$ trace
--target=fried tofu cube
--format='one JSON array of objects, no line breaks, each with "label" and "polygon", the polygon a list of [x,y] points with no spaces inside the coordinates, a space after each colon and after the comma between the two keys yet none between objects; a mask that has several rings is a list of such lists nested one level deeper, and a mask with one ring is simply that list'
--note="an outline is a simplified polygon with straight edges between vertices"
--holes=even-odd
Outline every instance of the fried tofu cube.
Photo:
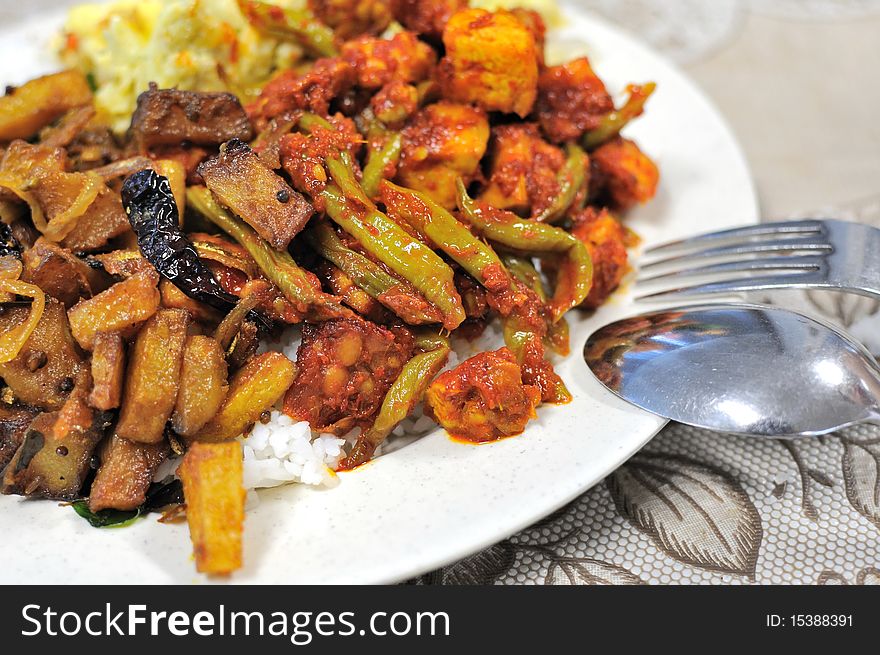
[{"label": "fried tofu cube", "polygon": [[488,12],[482,9],[466,9],[453,14],[442,33],[446,54],[439,66],[438,76],[445,97],[460,102],[472,102],[486,110],[514,113],[523,118],[530,113],[537,94],[538,66],[535,41],[532,31],[509,11]]},{"label": "fried tofu cube", "polygon": [[398,170],[397,181],[403,185],[424,192],[441,205],[450,209],[455,206],[456,178],[461,177],[466,184],[474,179],[479,169],[479,163],[486,151],[489,137],[489,124],[485,112],[473,106],[442,101],[428,106],[415,115],[403,132],[401,155]]},{"label": "fried tofu cube", "polygon": [[654,197],[659,179],[659,171],[656,165],[633,141],[619,137],[604,144],[591,153],[591,158],[598,172],[599,184],[612,206],[619,211],[624,211],[638,204],[644,203]]},{"label": "fried tofu cube", "polygon": [[131,352],[128,365],[128,373],[118,421],[115,432],[118,436],[141,443],[157,443],[163,440],[165,424],[171,415],[178,395],[181,365],[189,316],[185,310],[173,309],[162,309],[150,318],[138,334]]},{"label": "fried tofu cube", "polygon": [[209,574],[226,575],[242,566],[242,539],[246,491],[243,487],[243,465],[241,445],[235,441],[221,443],[192,443],[177,471],[183,486],[188,524],[198,571]]},{"label": "fried tofu cube", "polygon": [[588,308],[598,308],[619,285],[628,268],[628,257],[626,248],[627,236],[625,228],[605,209],[600,210],[590,207],[573,217],[572,234],[584,243],[591,257],[593,269],[593,281],[589,294],[580,306]]},{"label": "fried tofu cube", "polygon": [[225,400],[216,414],[195,436],[195,440],[217,442],[233,439],[244,432],[248,427],[257,421],[262,413],[272,408],[294,381],[296,366],[280,352],[267,352],[252,358],[232,377]]},{"label": "fried tofu cube", "polygon": [[523,384],[521,370],[513,353],[506,347],[493,352],[482,352],[464,361],[455,368],[440,375],[428,388],[426,394],[426,411],[452,435],[469,441],[480,442],[490,441],[521,433],[529,420],[536,416],[535,409],[541,398],[539,387]]}]

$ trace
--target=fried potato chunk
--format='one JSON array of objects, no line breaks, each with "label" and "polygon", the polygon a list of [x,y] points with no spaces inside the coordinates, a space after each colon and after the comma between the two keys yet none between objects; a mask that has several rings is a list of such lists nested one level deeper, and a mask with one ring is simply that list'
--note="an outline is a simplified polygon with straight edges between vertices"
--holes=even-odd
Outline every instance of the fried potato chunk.
[{"label": "fried potato chunk", "polygon": [[592,260],[593,270],[593,281],[589,294],[580,306],[588,308],[599,307],[619,285],[627,270],[626,230],[606,209],[598,210],[591,207],[573,217],[572,234],[585,244]]},{"label": "fried potato chunk", "polygon": [[214,338],[202,335],[195,335],[188,338],[185,346],[181,371],[180,386],[172,419],[172,425],[176,433],[185,436],[193,436],[216,414],[226,397],[228,390],[227,377],[228,371],[224,352],[221,346]]},{"label": "fried potato chunk", "polygon": [[591,153],[591,158],[598,173],[598,185],[606,195],[609,202],[616,210],[625,211],[638,204],[644,203],[654,197],[659,179],[659,171],[656,165],[633,141],[619,137],[604,144]]},{"label": "fried potato chunk", "polygon": [[31,423],[19,448],[4,472],[2,493],[67,500],[77,499],[89,469],[89,463],[93,450],[102,438],[107,423],[105,414],[95,412],[85,403],[84,392],[75,392],[65,403],[59,411],[40,414]]},{"label": "fried potato chunk", "polygon": [[129,358],[128,371],[118,422],[115,429],[115,435],[141,443],[157,443],[163,440],[165,424],[171,415],[174,408],[179,389],[180,373],[189,315],[185,310],[163,309],[155,313],[138,333]]},{"label": "fried potato chunk", "polygon": [[413,337],[406,331],[395,332],[372,323],[357,319],[340,319],[315,325],[309,324],[303,326],[302,341],[297,353],[298,373],[284,400],[284,412],[295,419],[308,421],[314,430],[342,434],[357,426],[366,427],[371,425],[388,390],[413,352]]},{"label": "fried potato chunk", "polygon": [[[0,364],[0,375],[18,401],[47,410],[57,410],[62,407],[74,387],[88,382],[88,368],[73,340],[63,304],[52,298],[47,298],[44,310],[36,327],[16,357],[8,362]],[[0,331],[4,332],[24,322],[30,311],[29,307],[15,306],[0,307]]]},{"label": "fried potato chunk", "polygon": [[107,410],[118,408],[121,401],[124,380],[125,364],[125,349],[123,340],[120,334],[116,332],[109,333],[101,332],[96,335],[91,360],[91,369],[93,385],[89,398],[89,404],[96,409]]},{"label": "fried potato chunk", "polygon": [[198,572],[210,574],[228,574],[242,566],[242,538],[244,519],[245,491],[243,487],[243,467],[241,446],[237,441],[223,443],[195,443],[190,446],[177,472],[182,482],[187,509],[186,513]]},{"label": "fried potato chunk", "polygon": [[145,502],[146,493],[150,486],[157,468],[166,458],[170,450],[168,443],[164,441],[153,444],[138,443],[113,435],[100,448],[101,463],[91,487],[89,498],[89,511],[96,512],[105,509],[134,510]]},{"label": "fried potato chunk", "polygon": [[455,206],[456,188],[456,178],[461,177],[466,184],[478,174],[480,160],[486,152],[489,136],[489,124],[485,112],[473,106],[442,101],[428,106],[416,114],[403,131],[402,149],[396,180],[403,185],[426,193],[443,206],[450,209]]},{"label": "fried potato chunk", "polygon": [[91,288],[87,264],[67,250],[41,237],[32,247],[23,253],[22,260],[24,265],[23,280],[39,286],[44,292],[62,302],[67,309],[83,298],[91,297]]},{"label": "fried potato chunk", "polygon": [[100,332],[126,332],[135,328],[155,314],[160,302],[160,296],[157,286],[159,279],[158,273],[154,269],[143,271],[115,284],[106,290],[90,299],[81,301],[69,310],[68,315],[73,335],[79,345],[87,350],[92,350],[96,335]]},{"label": "fried potato chunk", "polygon": [[436,55],[432,48],[421,41],[412,32],[402,31],[387,39],[365,36],[349,41],[342,46],[341,56],[355,71],[357,83],[361,88],[374,90],[378,89],[393,81],[409,82],[419,82],[430,77],[436,62]]},{"label": "fried potato chunk", "polygon": [[491,158],[489,182],[480,196],[481,200],[500,209],[506,209],[524,216],[535,215],[551,205],[561,189],[556,176],[566,160],[562,150],[543,141],[535,124],[526,123],[499,126],[493,129],[493,139],[490,146]]},{"label": "fried potato chunk", "polygon": [[538,82],[538,92],[536,111],[541,126],[544,132],[551,141],[560,143],[580,138],[588,130],[594,129],[598,124],[601,117],[614,109],[613,102],[602,81],[594,72],[587,58],[581,57],[564,64],[545,68],[541,73]]},{"label": "fried potato chunk", "polygon": [[537,94],[538,64],[533,32],[509,11],[488,12],[482,9],[465,9],[454,14],[447,23],[443,33],[443,42],[447,51],[438,68],[438,77],[445,97],[458,102],[474,103],[486,110],[514,113],[523,118],[531,112]]},{"label": "fried potato chunk", "polygon": [[295,365],[280,352],[268,352],[254,357],[235,373],[230,382],[227,395],[219,410],[209,422],[194,436],[195,440],[217,442],[233,439],[244,432],[257,421],[262,413],[272,408],[294,381]]},{"label": "fried potato chunk", "polygon": [[35,409],[25,406],[0,403],[0,473],[2,473],[6,466],[12,458],[24,439],[25,433],[28,427],[39,412]]},{"label": "fried potato chunk", "polygon": [[536,416],[535,408],[540,401],[541,392],[537,387],[523,384],[520,369],[512,352],[505,347],[493,352],[482,352],[461,363],[454,369],[441,374],[428,388],[426,394],[426,412],[452,435],[469,441],[484,442],[518,434],[524,430],[528,421]]},{"label": "fried potato chunk", "polygon": [[197,170],[217,200],[239,216],[276,249],[285,250],[293,237],[301,231],[313,213],[312,207],[308,201],[265,165],[249,146],[240,140],[234,139],[224,144],[220,149],[219,155],[202,163]]},{"label": "fried potato chunk", "polygon": [[92,94],[86,79],[79,71],[69,70],[34,79],[19,87],[13,89],[0,99],[0,141],[10,141],[14,139],[25,139],[33,136],[41,129],[71,109],[92,103]]}]

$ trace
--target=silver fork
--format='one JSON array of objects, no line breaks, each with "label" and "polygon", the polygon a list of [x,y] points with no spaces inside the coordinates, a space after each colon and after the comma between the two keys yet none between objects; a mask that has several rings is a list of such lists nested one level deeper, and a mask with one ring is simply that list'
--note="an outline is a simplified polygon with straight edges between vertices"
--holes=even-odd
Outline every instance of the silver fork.
[{"label": "silver fork", "polygon": [[[808,219],[761,224],[700,235],[652,247],[645,251],[637,281],[637,300],[663,300],[691,296],[793,288],[830,289],[880,298],[880,229],[862,224],[831,219],[821,220]],[[643,293],[645,286],[667,288]]]}]

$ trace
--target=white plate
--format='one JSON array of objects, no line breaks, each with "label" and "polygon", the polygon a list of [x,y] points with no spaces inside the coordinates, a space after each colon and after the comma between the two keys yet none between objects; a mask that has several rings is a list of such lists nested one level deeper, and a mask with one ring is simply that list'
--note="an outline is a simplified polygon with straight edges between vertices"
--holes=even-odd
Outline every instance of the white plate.
[{"label": "white plate", "polygon": [[[579,352],[589,332],[624,313],[637,313],[625,288],[593,317],[570,314],[572,355],[557,367],[575,398],[563,407],[543,407],[524,435],[487,445],[474,446],[453,442],[439,430],[354,472],[341,475],[341,485],[328,491],[292,486],[261,492],[261,505],[246,516],[244,568],[229,579],[235,583],[372,583],[398,581],[454,561],[502,539],[546,515],[594,485],[647,442],[662,426],[662,420],[629,407],[601,388],[584,365]],[[658,87],[645,115],[627,131],[660,164],[661,184],[657,199],[632,213],[628,222],[648,243],[758,220],[755,195],[745,161],[726,124],[698,89],[666,61],[615,28],[576,9],[568,9],[569,26],[552,40],[587,51],[599,75],[618,93],[629,82],[657,81]],[[161,525],[152,517],[123,529],[96,529],[57,503],[3,497],[2,581],[24,583],[202,583],[210,580],[195,573],[186,525]],[[0,83],[19,83],[52,66],[44,49],[48,27],[58,23],[44,15],[0,30]]]}]

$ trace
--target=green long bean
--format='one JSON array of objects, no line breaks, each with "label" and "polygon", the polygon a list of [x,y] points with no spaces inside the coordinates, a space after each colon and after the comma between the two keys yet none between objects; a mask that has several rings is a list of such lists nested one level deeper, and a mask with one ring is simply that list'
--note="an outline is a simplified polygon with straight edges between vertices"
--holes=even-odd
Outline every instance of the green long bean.
[{"label": "green long bean", "polygon": [[656,84],[651,82],[643,85],[630,85],[629,90],[629,97],[622,107],[603,116],[598,126],[584,134],[581,143],[586,150],[592,150],[617,136],[628,123],[642,113],[647,100],[655,90]]},{"label": "green long bean", "polygon": [[378,210],[355,179],[346,152],[326,159],[326,165],[332,181],[320,194],[327,215],[343,229],[355,238],[368,253],[409,282],[424,296],[427,301],[439,309],[443,317],[443,326],[450,330],[459,326],[465,320],[465,312],[454,284],[452,269],[430,248],[407,232],[394,221]]},{"label": "green long bean", "polygon": [[204,216],[245,248],[265,276],[281,291],[285,298],[293,304],[296,310],[317,320],[324,320],[352,315],[351,311],[340,304],[335,297],[324,293],[314,287],[310,274],[298,266],[288,253],[274,249],[243,221],[225,210],[216,202],[206,187],[188,187],[187,192],[187,202]]},{"label": "green long bean", "polygon": [[446,363],[450,350],[448,339],[436,334],[428,335],[417,335],[416,344],[422,351],[414,356],[406,363],[385,397],[374,424],[358,438],[351,452],[339,466],[344,470],[349,470],[370,460],[376,449],[387,437],[398,423],[404,419],[421,399],[427,387]]},{"label": "green long bean", "polygon": [[414,325],[441,322],[442,316],[413,290],[407,289],[408,285],[390,274],[384,269],[366,256],[347,247],[339,238],[332,227],[324,221],[314,223],[303,235],[316,252],[336,266],[359,288],[391,310],[406,322]]},{"label": "green long bean", "polygon": [[550,225],[520,218],[513,213],[483,206],[468,195],[463,182],[459,179],[457,183],[458,194],[457,201],[461,214],[482,236],[517,252],[543,257],[553,253],[563,256],[554,293],[549,302],[549,307],[554,321],[558,321],[566,311],[578,305],[586,298],[592,283],[592,264],[588,251],[582,242],[564,230]]},{"label": "green long bean", "polygon": [[560,190],[550,205],[532,219],[540,222],[555,223],[562,219],[572,205],[579,191],[584,188],[588,181],[589,159],[584,150],[575,144],[570,143],[566,145],[566,161],[557,178],[560,184]]}]

